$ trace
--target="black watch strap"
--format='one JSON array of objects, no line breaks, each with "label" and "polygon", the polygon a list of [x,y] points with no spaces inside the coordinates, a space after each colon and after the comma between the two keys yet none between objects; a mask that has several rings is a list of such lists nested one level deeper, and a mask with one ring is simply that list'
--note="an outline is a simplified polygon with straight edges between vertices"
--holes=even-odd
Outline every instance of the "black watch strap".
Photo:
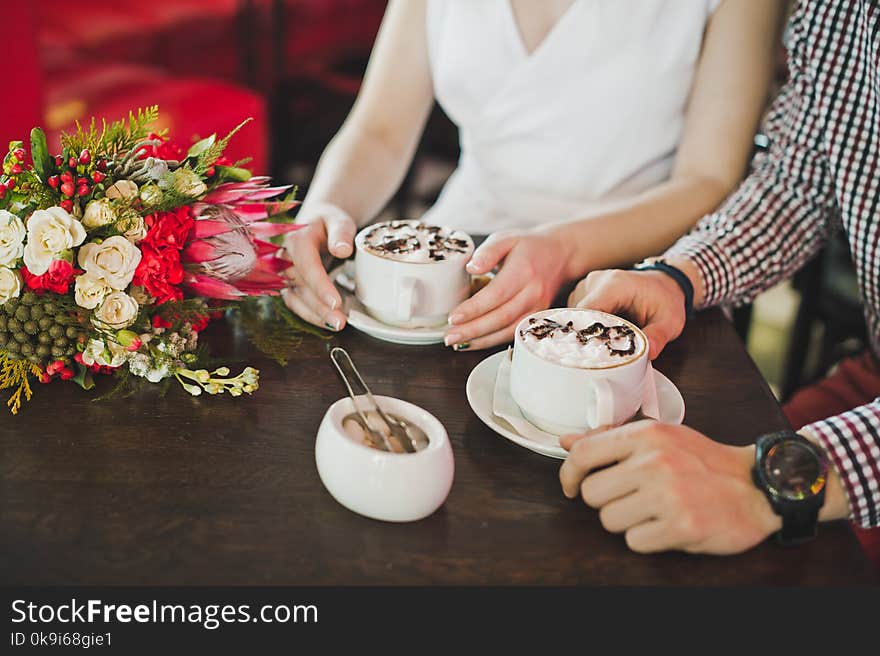
[{"label": "black watch strap", "polygon": [[633,268],[638,271],[649,271],[653,270],[662,272],[671,277],[678,285],[681,289],[684,295],[685,313],[688,319],[692,318],[694,311],[693,307],[694,289],[692,283],[686,274],[678,268],[669,264],[660,258],[656,260],[648,260],[635,265]]},{"label": "black watch strap", "polygon": [[777,538],[780,543],[785,546],[792,546],[804,543],[809,541],[816,537],[818,530],[818,518],[819,508],[814,508],[801,511],[790,512],[782,516],[782,528],[777,534]]}]

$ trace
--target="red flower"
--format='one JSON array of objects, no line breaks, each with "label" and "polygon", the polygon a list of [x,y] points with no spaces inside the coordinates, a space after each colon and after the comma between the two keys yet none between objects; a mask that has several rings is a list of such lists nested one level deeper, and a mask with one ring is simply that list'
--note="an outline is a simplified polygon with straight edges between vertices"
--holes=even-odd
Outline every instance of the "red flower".
[{"label": "red flower", "polygon": [[148,230],[145,239],[141,242],[153,245],[159,248],[164,247],[172,247],[179,250],[185,246],[195,224],[195,220],[192,213],[192,209],[188,206],[184,206],[172,211],[155,213],[147,216],[144,220]]},{"label": "red flower", "polygon": [[208,325],[211,319],[211,317],[207,315],[201,315],[197,319],[193,319],[191,323],[192,329],[195,332],[199,332],[205,329]]},{"label": "red flower", "polygon": [[133,278],[133,284],[145,288],[149,294],[156,299],[157,305],[174,300],[182,300],[183,292],[179,286],[183,279],[183,268],[181,264],[179,251],[174,248],[158,248],[145,240],[139,244],[142,256]]},{"label": "red flower", "polygon": [[156,133],[152,133],[147,136],[152,140],[162,140],[162,143],[157,146],[150,146],[144,147],[144,154],[140,156],[140,160],[151,156],[157,158],[165,160],[175,160],[182,161],[186,156],[186,150],[179,145],[171,141],[163,140]]},{"label": "red flower", "polygon": [[152,320],[152,324],[154,328],[164,328],[166,329],[171,327],[172,323],[164,319],[158,315],[154,315]]},{"label": "red flower", "polygon": [[38,293],[49,291],[62,295],[67,294],[75,276],[84,273],[65,260],[53,260],[47,272],[40,276],[35,276],[24,266],[19,270],[28,288]]}]

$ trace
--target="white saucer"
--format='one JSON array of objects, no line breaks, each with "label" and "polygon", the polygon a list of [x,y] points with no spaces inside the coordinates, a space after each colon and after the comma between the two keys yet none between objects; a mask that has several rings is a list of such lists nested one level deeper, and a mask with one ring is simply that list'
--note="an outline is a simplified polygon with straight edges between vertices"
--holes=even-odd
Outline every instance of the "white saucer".
[{"label": "white saucer", "polygon": [[[507,351],[502,351],[482,360],[470,373],[466,386],[467,398],[475,414],[490,428],[502,436],[523,447],[549,457],[563,459],[567,458],[567,452],[558,443],[558,438],[555,444],[541,443],[517,433],[510,424],[493,413],[493,399],[497,369],[502,359],[507,356]],[[680,424],[684,420],[685,408],[684,401],[679,390],[665,375],[654,369],[654,373],[660,413],[660,419],[663,423]]]},{"label": "white saucer", "polygon": [[366,310],[354,294],[354,284],[352,272],[353,262],[349,261],[331,270],[328,275],[335,284],[342,297],[343,303],[342,311],[348,316],[347,323],[356,329],[380,340],[403,345],[421,345],[442,344],[448,327],[444,325],[426,328],[405,328],[388,325],[370,316]]}]

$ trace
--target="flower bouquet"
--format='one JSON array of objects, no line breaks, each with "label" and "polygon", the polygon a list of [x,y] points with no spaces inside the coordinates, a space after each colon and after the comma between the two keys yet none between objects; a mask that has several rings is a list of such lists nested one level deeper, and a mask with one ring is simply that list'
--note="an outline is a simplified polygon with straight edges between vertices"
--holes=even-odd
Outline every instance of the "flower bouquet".
[{"label": "flower bouquet", "polygon": [[258,388],[258,372],[249,366],[233,377],[228,367],[200,368],[199,333],[219,311],[250,296],[275,295],[286,285],[280,273],[290,265],[272,239],[297,228],[285,214],[296,205],[289,187],[269,187],[269,178],[252,176],[246,168],[223,157],[223,150],[238,128],[224,138],[207,137],[184,149],[148,128],[158,117],[157,107],[131,112],[127,120],[84,127],[62,137],[62,154],[49,155],[44,133],[37,127],[31,132],[29,154],[22,142],[12,142],[0,174],[0,389],[13,389],[7,404],[14,415],[32,395],[31,381],[73,380],[89,390],[96,372],[140,377],[152,383],[175,378],[189,394],[251,393]]}]

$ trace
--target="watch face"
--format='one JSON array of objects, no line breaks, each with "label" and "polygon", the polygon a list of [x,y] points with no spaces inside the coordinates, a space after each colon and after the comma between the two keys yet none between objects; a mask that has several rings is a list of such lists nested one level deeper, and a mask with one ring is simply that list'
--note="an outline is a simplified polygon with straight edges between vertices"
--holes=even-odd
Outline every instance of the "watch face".
[{"label": "watch face", "polygon": [[815,496],[824,486],[826,478],[826,471],[822,462],[809,447],[797,441],[791,440],[779,443],[771,447],[766,454],[763,467],[766,481],[777,495],[792,500],[799,500]]}]

